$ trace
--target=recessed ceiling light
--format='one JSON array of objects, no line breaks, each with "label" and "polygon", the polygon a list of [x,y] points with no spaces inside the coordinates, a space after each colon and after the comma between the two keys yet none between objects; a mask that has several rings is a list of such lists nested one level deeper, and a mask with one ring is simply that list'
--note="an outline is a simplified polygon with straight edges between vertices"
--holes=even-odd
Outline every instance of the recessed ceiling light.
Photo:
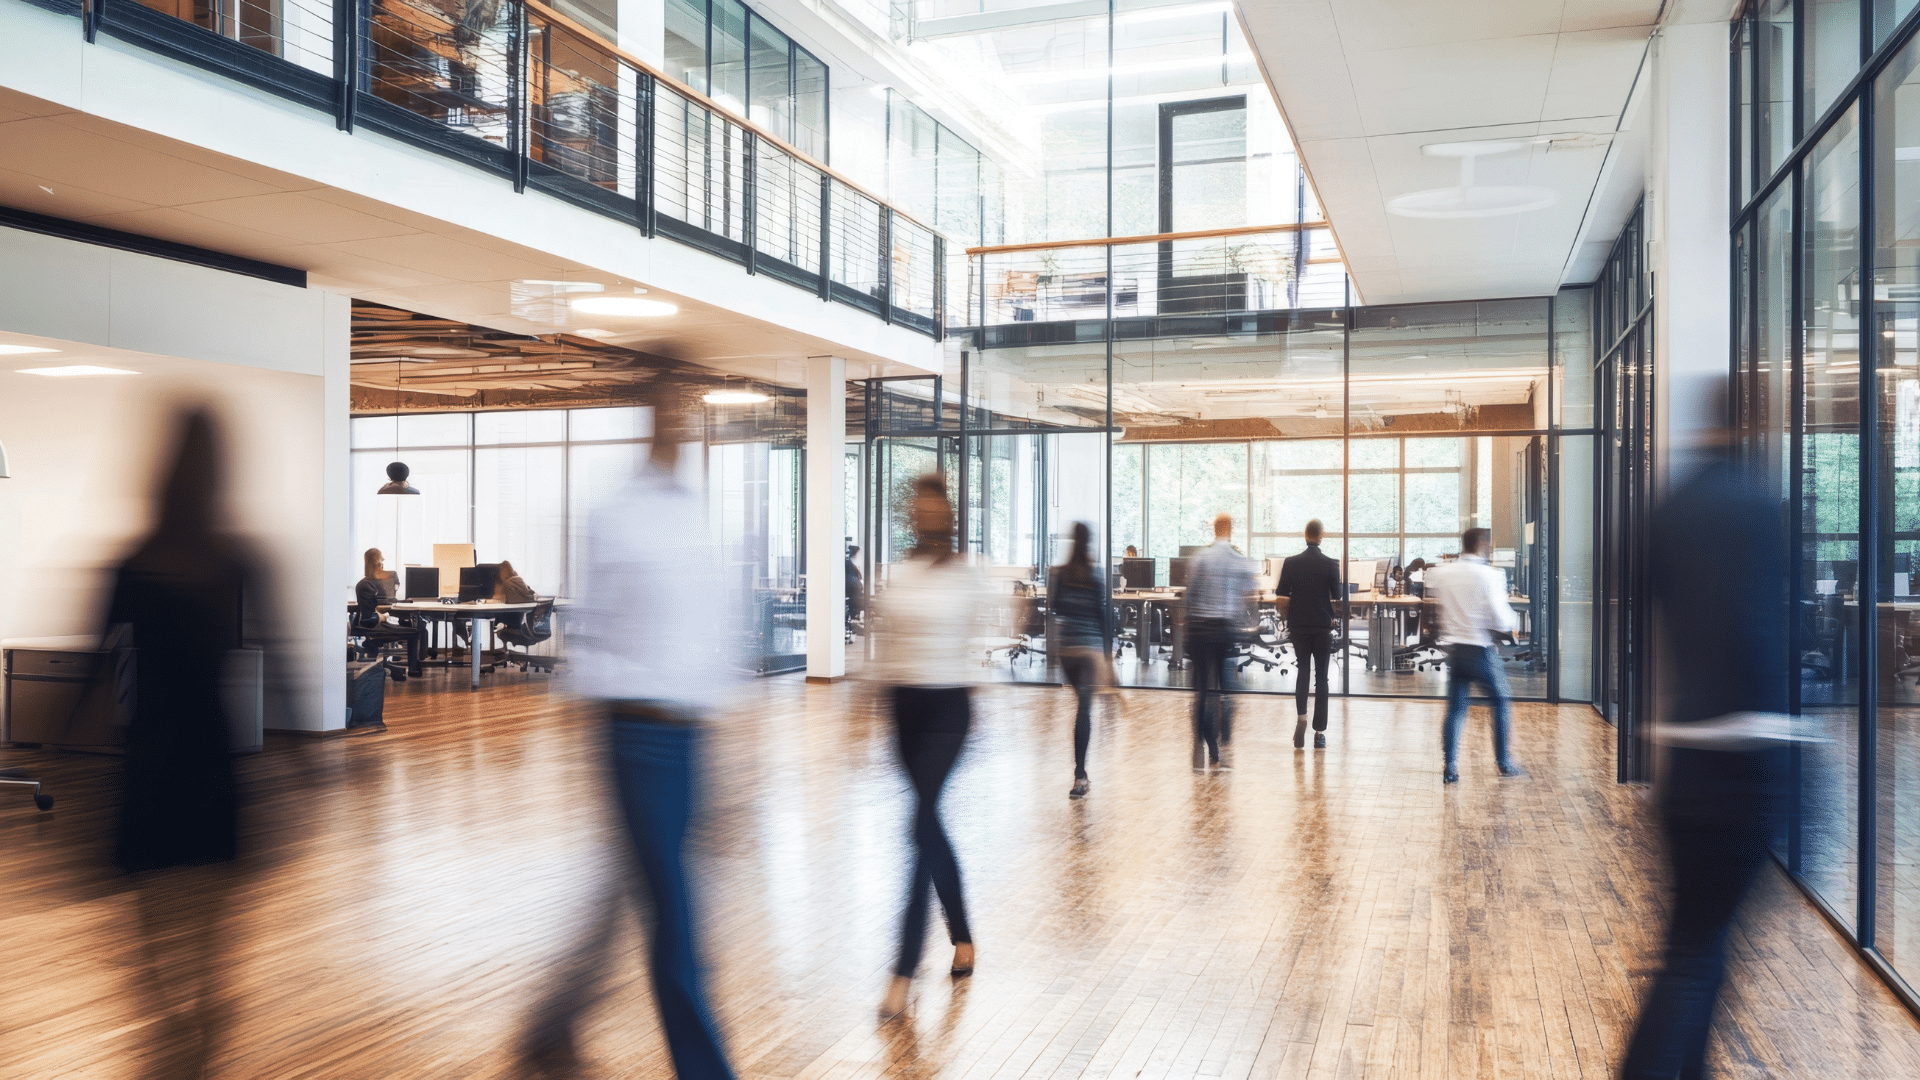
[{"label": "recessed ceiling light", "polygon": [[621,317],[661,317],[676,314],[678,309],[674,304],[633,296],[591,296],[573,299],[569,304],[574,311],[588,314]]},{"label": "recessed ceiling light", "polygon": [[703,396],[703,401],[709,404],[750,404],[767,401],[767,395],[749,391],[727,391],[723,390],[710,392]]},{"label": "recessed ceiling light", "polygon": [[53,189],[45,185],[38,185],[40,189],[50,195],[56,194]]},{"label": "recessed ceiling light", "polygon": [[18,369],[18,373],[55,377],[62,377],[140,374],[136,371],[106,366],[81,364],[46,368]]},{"label": "recessed ceiling light", "polygon": [[602,292],[606,287],[601,283],[542,279],[520,279],[511,284],[522,286],[532,286],[549,288],[561,293],[580,292]]},{"label": "recessed ceiling light", "polygon": [[610,338],[615,336],[614,332],[599,328],[584,328],[570,332],[577,336],[599,339]]},{"label": "recessed ceiling light", "polygon": [[0,343],[0,355],[13,355],[51,353],[59,351],[50,348],[13,344]]}]

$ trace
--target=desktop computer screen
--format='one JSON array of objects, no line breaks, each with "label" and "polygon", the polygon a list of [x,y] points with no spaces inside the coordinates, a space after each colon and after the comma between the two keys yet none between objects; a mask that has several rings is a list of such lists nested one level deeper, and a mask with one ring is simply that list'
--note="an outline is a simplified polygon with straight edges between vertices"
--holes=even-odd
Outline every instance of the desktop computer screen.
[{"label": "desktop computer screen", "polygon": [[1168,587],[1182,587],[1186,585],[1187,571],[1192,560],[1187,557],[1168,559]]},{"label": "desktop computer screen", "polygon": [[437,566],[406,566],[405,571],[405,597],[410,600],[417,599],[429,600],[437,598],[440,594],[439,578],[440,572]]},{"label": "desktop computer screen", "polygon": [[498,583],[499,573],[499,564],[479,564],[474,566],[461,568],[458,601],[464,603],[480,600],[491,599]]},{"label": "desktop computer screen", "polygon": [[1134,557],[1121,560],[1120,576],[1125,580],[1127,589],[1149,589],[1154,587],[1156,568],[1154,559]]}]

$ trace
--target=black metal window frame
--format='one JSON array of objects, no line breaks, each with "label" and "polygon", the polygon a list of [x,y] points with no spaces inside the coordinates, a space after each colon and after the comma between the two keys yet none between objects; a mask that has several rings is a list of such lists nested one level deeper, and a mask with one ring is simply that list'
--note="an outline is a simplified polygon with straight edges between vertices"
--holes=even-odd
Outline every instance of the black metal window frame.
[{"label": "black metal window frame", "polygon": [[[1854,74],[1818,115],[1811,115],[1807,99],[1806,0],[1791,0],[1793,39],[1786,81],[1791,91],[1791,147],[1771,171],[1764,171],[1767,151],[1760,138],[1766,69],[1758,54],[1759,2],[1748,0],[1729,26],[1730,219],[1729,224],[1730,415],[1736,432],[1748,432],[1761,418],[1747,415],[1752,396],[1744,380],[1759,378],[1758,365],[1748,363],[1757,346],[1760,275],[1743,265],[1765,204],[1778,190],[1787,189],[1792,208],[1790,285],[1785,316],[1789,393],[1787,438],[1790,448],[1788,513],[1796,570],[1790,575],[1787,617],[1789,657],[1800,657],[1801,629],[1798,614],[1805,592],[1803,560],[1803,464],[1807,440],[1805,373],[1807,315],[1804,295],[1807,167],[1825,137],[1852,114],[1858,141],[1858,281],[1875,280],[1875,87],[1882,72],[1920,35],[1920,5],[1910,11],[1875,45],[1875,14],[1896,11],[1891,0],[1861,0],[1859,7],[1859,65]],[[1878,881],[1878,652],[1883,646],[1874,622],[1882,586],[1875,543],[1882,507],[1878,454],[1863,451],[1878,444],[1877,410],[1863,406],[1878,399],[1878,349],[1858,349],[1859,452],[1856,601],[1860,677],[1856,758],[1855,908],[1851,924],[1801,872],[1798,812],[1790,814],[1788,851],[1775,853],[1794,882],[1908,1008],[1920,1014],[1920,994],[1892,966],[1876,945]],[[1861,328],[1877,325],[1875,289],[1861,289],[1857,319]],[[1790,708],[1801,712],[1803,676],[1799,663],[1788,664]],[[1741,176],[1751,175],[1750,190],[1741,190]]]}]

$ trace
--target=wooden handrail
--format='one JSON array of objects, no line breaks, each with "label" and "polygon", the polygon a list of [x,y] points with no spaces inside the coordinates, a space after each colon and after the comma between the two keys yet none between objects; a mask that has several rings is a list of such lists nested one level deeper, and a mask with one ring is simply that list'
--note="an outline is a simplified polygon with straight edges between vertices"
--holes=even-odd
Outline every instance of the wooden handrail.
[{"label": "wooden handrail", "polygon": [[750,131],[777,148],[879,204],[891,208],[895,215],[939,235],[938,230],[896,207],[889,201],[795,147],[756,122],[737,115],[708,96],[607,41],[602,36],[563,13],[537,0],[517,0],[529,11],[586,38],[592,43],[695,103]]},{"label": "wooden handrail", "polygon": [[1281,232],[1329,227],[1325,221],[1315,222],[1249,226],[1220,229],[1128,236],[971,247],[965,250],[969,256],[1043,250],[1057,248],[1098,247]]}]

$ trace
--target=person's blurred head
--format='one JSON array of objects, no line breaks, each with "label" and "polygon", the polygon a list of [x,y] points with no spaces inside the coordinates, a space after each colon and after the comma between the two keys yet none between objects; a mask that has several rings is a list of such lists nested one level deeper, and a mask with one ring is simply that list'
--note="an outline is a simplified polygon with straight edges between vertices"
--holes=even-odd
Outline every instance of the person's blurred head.
[{"label": "person's blurred head", "polygon": [[220,525],[225,476],[225,464],[215,418],[205,407],[193,406],[181,412],[170,465],[162,477],[157,494],[156,535],[178,538],[212,536]]},{"label": "person's blurred head", "polygon": [[1486,553],[1486,546],[1490,536],[1489,529],[1475,527],[1468,530],[1462,535],[1462,554],[1480,556],[1484,557]]},{"label": "person's blurred head", "polygon": [[1324,527],[1322,521],[1316,518],[1311,520],[1306,524],[1304,533],[1305,539],[1308,543],[1318,543],[1322,540],[1324,533]]},{"label": "person's blurred head", "polygon": [[858,545],[849,546],[847,553],[847,558],[850,559],[856,558],[859,554],[861,549]]},{"label": "person's blurred head", "polygon": [[655,376],[647,385],[644,398],[651,410],[652,428],[650,459],[653,464],[666,473],[672,474],[677,468],[680,444],[687,439],[690,420],[685,406],[680,377],[664,372]]},{"label": "person's blurred head", "polygon": [[364,554],[364,571],[363,576],[367,578],[375,578],[383,569],[383,554],[379,548],[368,548]]},{"label": "person's blurred head", "polygon": [[1138,551],[1136,545],[1128,545],[1125,549],[1125,557],[1130,558],[1134,558],[1138,557]]},{"label": "person's blurred head", "polygon": [[1213,533],[1216,540],[1231,537],[1233,521],[1230,515],[1225,513],[1219,513],[1213,520]]},{"label": "person's blurred head", "polygon": [[1058,570],[1063,581],[1092,582],[1093,575],[1091,551],[1092,529],[1085,521],[1077,521],[1072,526],[1070,532],[1071,543],[1067,560]]},{"label": "person's blurred head", "polygon": [[909,509],[909,523],[916,540],[914,554],[932,554],[942,559],[953,552],[954,514],[945,478],[937,473],[929,473],[916,478],[913,487],[913,499]]},{"label": "person's blurred head", "polygon": [[513,567],[510,561],[503,559],[498,563],[498,579],[503,582],[517,576],[517,572]]}]

